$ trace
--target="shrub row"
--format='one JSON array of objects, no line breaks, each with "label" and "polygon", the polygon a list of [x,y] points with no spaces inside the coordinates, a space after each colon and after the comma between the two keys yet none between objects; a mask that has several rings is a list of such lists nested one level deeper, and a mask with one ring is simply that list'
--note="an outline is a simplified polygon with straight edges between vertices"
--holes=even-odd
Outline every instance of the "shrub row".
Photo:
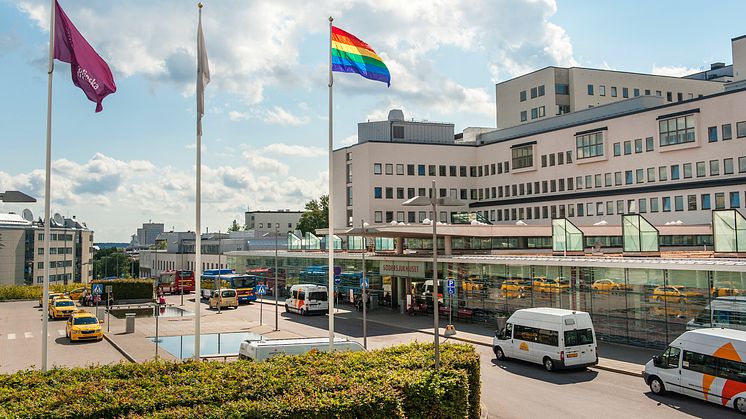
[{"label": "shrub row", "polygon": [[370,352],[312,353],[296,357],[277,357],[264,362],[238,361],[231,363],[202,362],[126,364],[70,369],[55,369],[48,372],[24,371],[9,375],[0,375],[0,417],[83,417],[87,418],[110,417],[217,418],[229,417],[316,418],[405,418],[478,418],[480,411],[479,357],[471,345],[443,344],[441,352],[441,368],[437,374],[432,369],[433,345],[415,343]]},{"label": "shrub row", "polygon": [[[42,285],[4,285],[0,287],[0,301],[27,300],[37,300],[42,296],[43,290]],[[64,292],[64,286],[60,284],[50,284],[50,292]],[[71,290],[77,288],[82,284],[70,284],[67,289]]]},{"label": "shrub row", "polygon": [[[101,283],[105,286],[112,285],[112,292],[114,300],[145,299],[154,299],[154,281],[151,279],[114,279],[112,280],[97,280],[91,281],[91,284]],[[105,293],[103,298],[106,298]]]}]

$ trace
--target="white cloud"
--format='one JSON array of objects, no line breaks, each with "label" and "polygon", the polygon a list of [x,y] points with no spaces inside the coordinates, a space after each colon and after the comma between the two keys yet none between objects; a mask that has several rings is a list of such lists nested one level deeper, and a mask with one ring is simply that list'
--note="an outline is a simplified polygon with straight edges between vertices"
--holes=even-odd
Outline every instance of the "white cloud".
[{"label": "white cloud", "polygon": [[652,74],[668,76],[677,77],[681,77],[702,71],[696,68],[690,68],[683,66],[663,66],[653,65],[651,72]]},{"label": "white cloud", "polygon": [[229,119],[232,121],[238,121],[245,120],[250,118],[250,116],[248,113],[244,113],[233,110],[229,112]]},{"label": "white cloud", "polygon": [[290,125],[295,126],[307,124],[310,120],[308,117],[299,117],[292,114],[279,106],[274,106],[271,110],[267,110],[263,118],[264,121],[271,124],[284,125]]},{"label": "white cloud", "polygon": [[325,156],[328,154],[327,150],[318,147],[297,145],[292,145],[280,143],[275,143],[264,147],[263,152],[286,156],[303,157],[318,157]]},{"label": "white cloud", "polygon": [[344,138],[341,142],[342,145],[347,146],[357,144],[358,140],[358,136],[359,135],[355,134]]}]

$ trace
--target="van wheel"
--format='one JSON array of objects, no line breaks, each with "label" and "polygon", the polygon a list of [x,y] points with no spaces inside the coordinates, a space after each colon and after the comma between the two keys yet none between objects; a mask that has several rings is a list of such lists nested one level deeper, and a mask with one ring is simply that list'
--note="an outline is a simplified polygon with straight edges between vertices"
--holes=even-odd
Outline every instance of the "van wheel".
[{"label": "van wheel", "polygon": [[[662,395],[666,393],[665,387],[664,386],[661,380],[657,377],[652,377],[649,382],[649,386],[652,392],[657,395]],[[746,404],[743,406],[746,407]]]},{"label": "van wheel", "polygon": [[734,402],[734,409],[740,413],[745,414],[746,414],[746,399],[742,398],[737,398]]},{"label": "van wheel", "polygon": [[551,372],[552,371],[554,370],[554,364],[551,358],[547,357],[545,357],[543,361],[543,365],[546,370]]},{"label": "van wheel", "polygon": [[502,349],[498,346],[497,346],[493,348],[497,360],[503,360],[506,358]]}]

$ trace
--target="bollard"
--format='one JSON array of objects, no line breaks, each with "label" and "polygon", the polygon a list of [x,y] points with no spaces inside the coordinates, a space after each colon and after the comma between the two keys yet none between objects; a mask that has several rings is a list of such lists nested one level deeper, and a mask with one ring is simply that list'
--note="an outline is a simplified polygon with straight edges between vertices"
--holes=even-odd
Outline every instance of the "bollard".
[{"label": "bollard", "polygon": [[135,331],[135,320],[136,314],[134,313],[126,313],[125,316],[126,320],[126,324],[125,333],[134,333]]}]

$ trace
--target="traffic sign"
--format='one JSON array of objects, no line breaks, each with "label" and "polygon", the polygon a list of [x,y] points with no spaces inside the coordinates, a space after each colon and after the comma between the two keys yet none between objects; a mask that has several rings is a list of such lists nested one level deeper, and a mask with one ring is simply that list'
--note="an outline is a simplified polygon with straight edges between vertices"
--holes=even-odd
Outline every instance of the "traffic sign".
[{"label": "traffic sign", "polygon": [[92,287],[92,294],[95,295],[102,295],[103,293],[103,284],[93,284]]},{"label": "traffic sign", "polygon": [[361,288],[367,288],[369,287],[369,283],[367,278],[361,278],[360,284]]},{"label": "traffic sign", "polygon": [[341,282],[341,277],[337,275],[335,275],[334,280],[335,285],[339,285]]},{"label": "traffic sign", "polygon": [[340,280],[341,271],[341,267],[334,266],[334,275],[335,283],[338,284],[339,284],[338,280]]},{"label": "traffic sign", "polygon": [[260,295],[266,295],[266,285],[265,285],[261,284],[263,285],[258,285],[257,290],[257,294]]},{"label": "traffic sign", "polygon": [[452,295],[455,294],[456,287],[455,280],[453,279],[448,279],[447,282],[447,290],[448,294]]},{"label": "traffic sign", "polygon": [[105,292],[108,294],[112,293],[113,289],[113,286],[109,285],[108,284],[105,288]]}]

